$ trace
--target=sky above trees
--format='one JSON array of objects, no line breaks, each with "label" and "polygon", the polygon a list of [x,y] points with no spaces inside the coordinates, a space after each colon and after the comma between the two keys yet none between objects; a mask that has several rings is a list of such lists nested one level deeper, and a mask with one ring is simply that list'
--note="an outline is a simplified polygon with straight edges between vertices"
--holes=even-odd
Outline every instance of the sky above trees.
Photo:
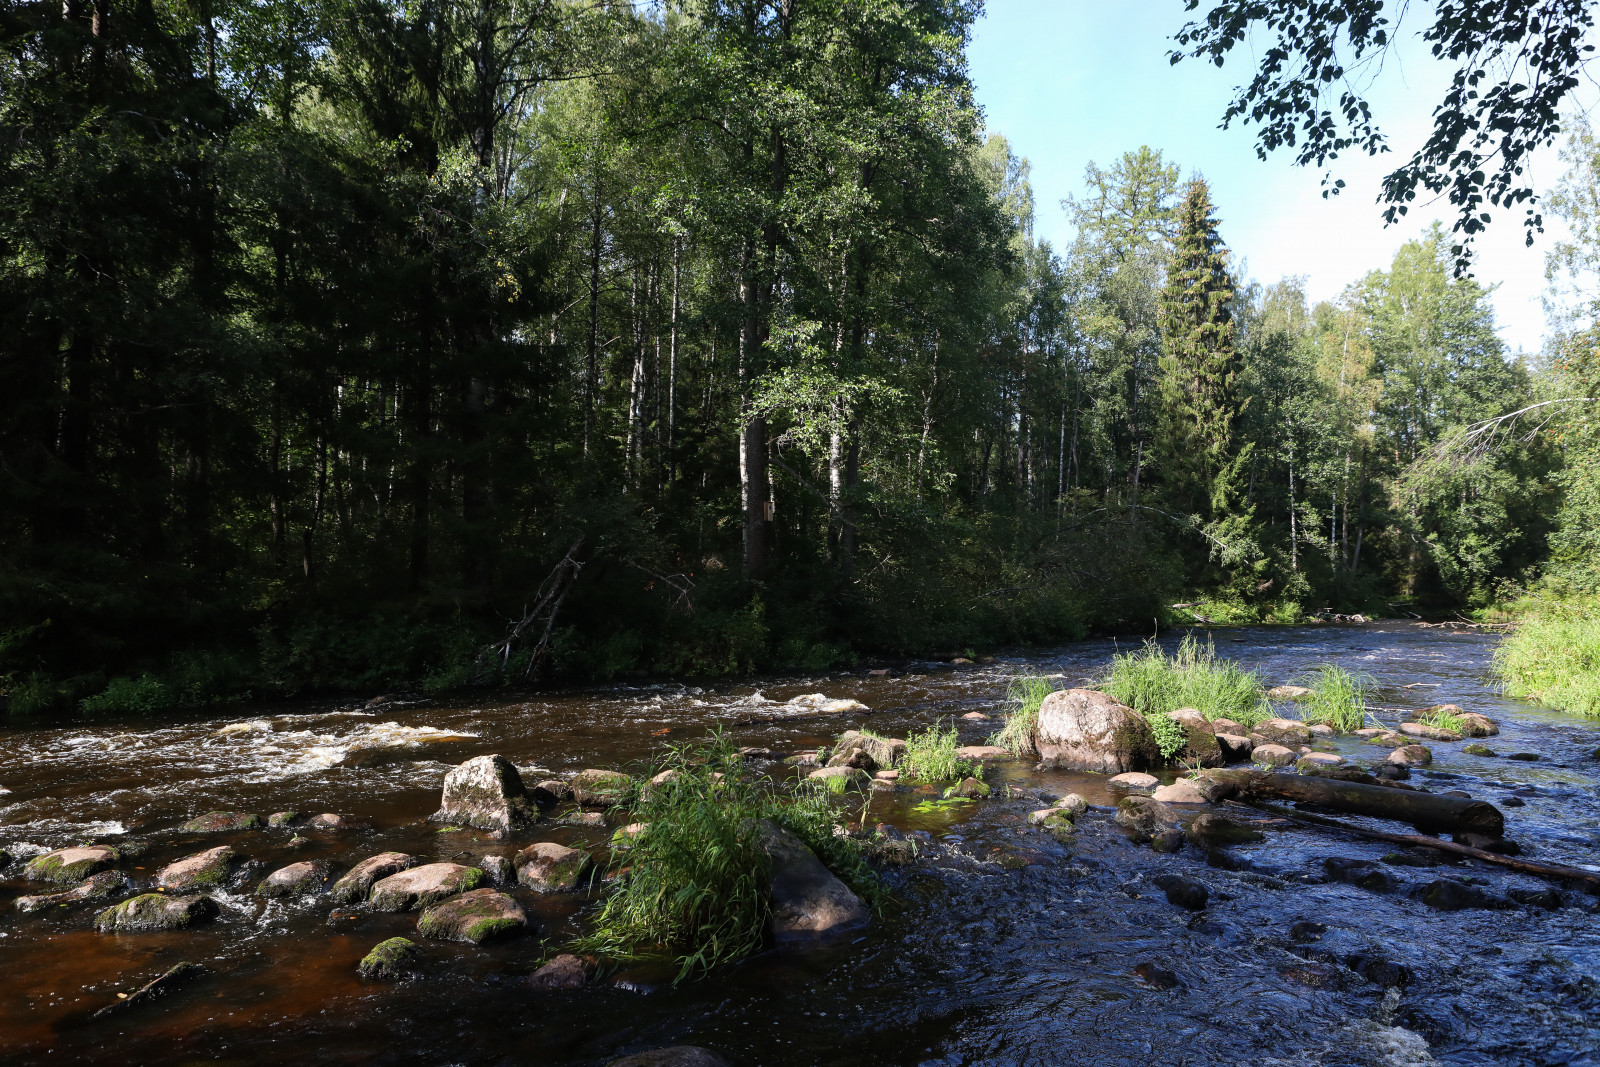
[{"label": "sky above trees", "polygon": [[[1142,0],[1117,5],[1075,0],[989,0],[969,51],[970,70],[990,129],[1006,134],[1016,152],[1030,159],[1037,203],[1036,234],[1062,249],[1072,241],[1070,214],[1058,202],[1083,193],[1085,163],[1107,164],[1123,152],[1147,143],[1189,171],[1201,171],[1211,185],[1224,238],[1243,263],[1244,273],[1269,283],[1287,275],[1306,275],[1306,291],[1313,300],[1328,299],[1369,270],[1387,265],[1403,242],[1418,237],[1434,219],[1452,220],[1449,204],[1416,207],[1404,224],[1385,228],[1376,201],[1381,177],[1425,138],[1449,73],[1417,46],[1414,35],[1426,25],[1422,17],[1403,24],[1397,62],[1369,75],[1369,97],[1394,150],[1383,158],[1348,155],[1334,165],[1348,185],[1341,197],[1322,199],[1320,172],[1293,167],[1286,153],[1259,162],[1250,128],[1216,129],[1233,87],[1247,78],[1251,55],[1243,54],[1223,69],[1192,61],[1170,66],[1171,35],[1187,21],[1181,0]],[[1543,308],[1544,252],[1565,229],[1547,216],[1546,235],[1532,248],[1524,247],[1520,210],[1500,213],[1481,243],[1476,275],[1483,284],[1498,287],[1493,297],[1501,338],[1510,350],[1538,351],[1547,328]],[[1535,185],[1547,190],[1563,170],[1553,147],[1536,158]],[[1600,98],[1595,86],[1585,84],[1577,94],[1586,108]]]}]

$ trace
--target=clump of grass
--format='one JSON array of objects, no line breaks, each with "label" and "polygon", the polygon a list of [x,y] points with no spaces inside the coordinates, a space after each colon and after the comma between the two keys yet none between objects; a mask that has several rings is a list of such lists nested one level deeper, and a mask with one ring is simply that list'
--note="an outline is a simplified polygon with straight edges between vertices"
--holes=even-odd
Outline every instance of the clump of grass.
[{"label": "clump of grass", "polygon": [[1600,718],[1600,602],[1578,603],[1546,607],[1524,618],[1494,653],[1494,667],[1507,693],[1589,718]]},{"label": "clump of grass", "polygon": [[1036,754],[1035,735],[1040,706],[1053,689],[1048,679],[1037,676],[1017,676],[1011,680],[1007,696],[1010,707],[1004,714],[1002,728],[989,738],[991,744],[1007,748],[1013,755],[1020,756]]},{"label": "clump of grass", "polygon": [[1140,652],[1115,655],[1110,674],[1103,686],[1104,692],[1140,713],[1151,724],[1163,756],[1169,758],[1184,747],[1187,737],[1181,725],[1170,718],[1170,713],[1185,706],[1197,709],[1208,719],[1228,718],[1248,727],[1271,715],[1264,705],[1264,690],[1257,676],[1229,660],[1217,658],[1211,642],[1201,645],[1192,634],[1185,636],[1175,654],[1167,656],[1153,639]]},{"label": "clump of grass", "polygon": [[1465,721],[1459,716],[1450,712],[1429,709],[1414,715],[1414,721],[1440,729],[1451,731],[1463,735],[1467,732]]},{"label": "clump of grass", "polygon": [[1306,681],[1312,693],[1301,704],[1302,718],[1306,723],[1324,724],[1341,733],[1350,733],[1367,725],[1369,715],[1366,705],[1366,698],[1372,687],[1372,681],[1364,675],[1351,672],[1331,663],[1317,666]]},{"label": "clump of grass", "polygon": [[619,960],[671,956],[679,966],[676,982],[754,953],[764,945],[770,919],[770,862],[761,844],[762,820],[769,820],[797,834],[836,873],[871,896],[871,877],[858,842],[834,834],[836,813],[825,788],[808,781],[793,797],[777,794],[769,784],[742,776],[738,749],[716,733],[706,740],[668,747],[654,771],[673,770],[671,778],[638,794],[629,815],[647,826],[632,841],[615,888],[596,916],[592,933],[578,940],[577,949]]},{"label": "clump of grass", "polygon": [[959,741],[957,731],[953,725],[944,730],[935,725],[924,731],[909,733],[906,739],[907,748],[900,764],[902,771],[910,777],[926,781],[946,781],[964,778],[974,774],[974,764],[958,755]]}]

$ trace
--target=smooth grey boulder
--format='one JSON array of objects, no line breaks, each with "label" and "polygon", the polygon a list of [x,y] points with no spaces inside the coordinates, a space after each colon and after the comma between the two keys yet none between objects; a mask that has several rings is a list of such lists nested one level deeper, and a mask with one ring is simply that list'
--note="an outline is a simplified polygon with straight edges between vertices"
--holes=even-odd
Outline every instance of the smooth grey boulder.
[{"label": "smooth grey boulder", "polygon": [[771,863],[770,891],[775,939],[780,943],[832,936],[864,926],[869,920],[869,913],[861,899],[825,867],[812,850],[792,833],[764,820],[760,826],[760,842]]},{"label": "smooth grey boulder", "polygon": [[274,871],[259,883],[255,891],[256,895],[265,898],[281,898],[313,894],[322,888],[330,873],[330,866],[324,859],[295,863]]},{"label": "smooth grey boulder", "polygon": [[1035,733],[1035,747],[1041,758],[1041,766],[1113,774],[1158,767],[1163,762],[1153,732],[1142,716],[1104,693],[1083,688],[1052,692],[1040,706]]},{"label": "smooth grey boulder", "polygon": [[454,768],[446,775],[440,809],[429,817],[428,821],[504,832],[531,825],[538,820],[537,807],[529,801],[520,774],[510,761],[501,756],[492,754],[473,758]]}]

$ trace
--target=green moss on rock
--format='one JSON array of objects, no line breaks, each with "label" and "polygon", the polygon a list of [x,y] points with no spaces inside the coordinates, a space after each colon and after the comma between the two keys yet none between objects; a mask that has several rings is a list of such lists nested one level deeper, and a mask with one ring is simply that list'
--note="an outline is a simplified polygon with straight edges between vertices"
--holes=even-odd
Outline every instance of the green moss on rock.
[{"label": "green moss on rock", "polygon": [[179,827],[180,832],[199,833],[214,833],[231,832],[260,829],[263,824],[261,818],[256,814],[224,811],[213,811],[194,818]]},{"label": "green moss on rock", "polygon": [[96,915],[95,925],[101,932],[132,932],[181,929],[212,918],[219,910],[215,902],[204,896],[184,897],[172,897],[159,893],[150,893],[136,896]]},{"label": "green moss on rock", "polygon": [[59,850],[36,857],[24,867],[23,877],[28,880],[58,883],[73,883],[80,882],[92,875],[115,864],[119,858],[117,850],[108,846],[84,846]]},{"label": "green moss on rock", "polygon": [[378,944],[358,964],[358,972],[362,977],[378,979],[398,979],[415,972],[422,952],[415,943],[403,937],[393,937]]}]

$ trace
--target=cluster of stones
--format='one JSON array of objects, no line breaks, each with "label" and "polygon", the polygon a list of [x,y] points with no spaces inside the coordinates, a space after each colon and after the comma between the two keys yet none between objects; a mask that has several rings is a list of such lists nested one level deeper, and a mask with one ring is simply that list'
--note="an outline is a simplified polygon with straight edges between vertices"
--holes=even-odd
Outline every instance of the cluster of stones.
[{"label": "cluster of stones", "polygon": [[[895,792],[904,789],[903,772],[900,768],[908,744],[904,739],[882,737],[850,729],[838,737],[829,756],[823,765],[808,773],[808,778],[823,780],[844,780],[846,788],[867,788],[876,792]],[[996,760],[1013,758],[1009,749],[987,745],[959,746],[955,751],[960,760],[977,765]],[[973,799],[991,796],[992,788],[979,777],[969,775],[957,780],[947,789],[948,795]],[[799,767],[814,767],[823,762],[814,751],[789,758],[788,762]],[[988,716],[978,713],[969,713],[962,718],[987,720]],[[931,790],[934,786],[925,782],[921,788]]]}]

